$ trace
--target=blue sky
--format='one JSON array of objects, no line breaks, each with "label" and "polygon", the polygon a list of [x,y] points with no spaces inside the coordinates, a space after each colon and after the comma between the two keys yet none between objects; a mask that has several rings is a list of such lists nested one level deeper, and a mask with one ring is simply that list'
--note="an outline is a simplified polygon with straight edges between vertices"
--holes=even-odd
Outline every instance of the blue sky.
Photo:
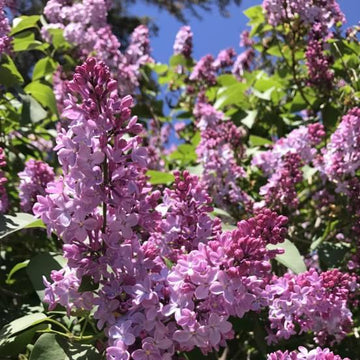
[{"label": "blue sky", "polygon": [[[246,28],[247,19],[243,13],[243,11],[250,7],[261,3],[261,0],[243,0],[241,6],[230,5],[228,9],[231,17],[227,18],[222,17],[217,9],[210,12],[200,12],[203,20],[199,20],[188,14],[189,24],[194,32],[194,55],[197,60],[204,55],[210,53],[216,56],[219,51],[225,48],[232,47],[238,52],[240,52],[239,43],[239,36],[242,30]],[[178,30],[183,24],[171,16],[165,11],[159,11],[156,7],[147,5],[141,2],[128,7],[129,14],[135,14],[139,16],[148,16],[154,19],[160,29],[157,37],[152,37],[151,44],[153,57],[158,61],[163,62],[167,62],[172,53],[172,48],[175,37]],[[358,23],[360,19],[360,0],[337,0],[347,19],[346,26]]]}]

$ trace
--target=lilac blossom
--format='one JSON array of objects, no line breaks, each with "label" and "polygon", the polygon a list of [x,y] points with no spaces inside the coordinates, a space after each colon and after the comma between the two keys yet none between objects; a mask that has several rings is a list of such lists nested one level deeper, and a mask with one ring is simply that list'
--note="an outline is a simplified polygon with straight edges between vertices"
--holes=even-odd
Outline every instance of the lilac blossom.
[{"label": "lilac blossom", "polygon": [[312,0],[301,0],[297,1],[293,0],[263,0],[263,7],[268,21],[271,25],[275,26],[299,19],[306,27],[310,27],[315,23],[319,23],[322,27],[325,33],[338,22],[345,23],[345,15],[342,13],[338,4],[335,0],[322,1]]},{"label": "lilac blossom", "polygon": [[190,26],[182,26],[178,32],[176,36],[173,48],[175,56],[176,55],[181,54],[185,56],[186,58],[190,58],[192,54],[193,42],[193,34],[191,30]]},{"label": "lilac blossom", "polygon": [[318,153],[316,147],[321,142],[325,135],[325,133],[323,125],[319,123],[315,123],[307,126],[302,126],[290,132],[287,136],[276,141],[270,150],[255,155],[252,160],[252,164],[262,169],[264,174],[268,176],[277,171],[278,168],[281,167],[285,155],[289,153],[295,153],[299,155],[303,164],[308,164],[312,162]]},{"label": "lilac blossom", "polygon": [[[0,170],[0,213],[4,213],[8,210],[9,204],[9,202],[7,192],[5,185],[8,181],[3,170]],[[6,162],[5,158],[4,149],[0,147],[0,168],[2,168],[6,166]]]},{"label": "lilac blossom", "polygon": [[249,197],[238,185],[238,180],[245,177],[245,173],[242,167],[237,163],[241,158],[243,150],[242,139],[244,135],[243,129],[237,127],[230,121],[226,121],[223,113],[215,110],[210,104],[199,102],[196,106],[195,111],[195,115],[198,119],[198,126],[201,131],[201,140],[196,150],[199,161],[204,167],[202,180],[205,186],[212,197],[216,205],[220,207],[247,202],[249,201]]},{"label": "lilac blossom", "polygon": [[197,82],[206,86],[207,85],[212,85],[216,84],[216,69],[214,65],[214,59],[212,55],[208,54],[201,58],[197,63],[193,69],[190,75],[189,79],[192,81]]},{"label": "lilac blossom", "polygon": [[22,211],[27,212],[31,212],[33,206],[37,199],[37,195],[45,195],[45,189],[48,183],[54,180],[55,175],[53,170],[47,163],[38,160],[30,159],[25,163],[25,167],[23,171],[18,173],[20,179],[19,190],[19,195],[21,202],[21,207]]},{"label": "lilac blossom", "polygon": [[287,339],[296,333],[296,328],[299,327],[300,333],[311,331],[315,333],[316,340],[322,345],[325,341],[340,342],[351,329],[352,323],[352,314],[348,307],[350,296],[357,288],[356,281],[356,277],[346,273],[342,273],[336,269],[319,274],[314,268],[304,273],[298,275],[290,274],[285,274],[283,277],[275,278],[271,284],[267,286],[267,294],[269,301],[269,318],[271,325],[271,329],[268,338],[269,343],[276,342],[282,339]]},{"label": "lilac blossom", "polygon": [[327,348],[322,349],[319,347],[310,351],[301,345],[297,351],[277,351],[268,355],[267,360],[351,360],[348,358],[342,358],[338,355],[336,355]]},{"label": "lilac blossom", "polygon": [[305,55],[306,57],[306,63],[308,70],[308,82],[310,86],[316,86],[321,88],[325,90],[327,89],[331,89],[334,76],[334,72],[330,70],[331,61],[329,56],[324,53],[324,42],[323,37],[318,27],[314,26],[311,32]]},{"label": "lilac blossom", "polygon": [[5,15],[5,11],[4,9],[6,5],[6,1],[4,0],[0,0],[0,58],[3,53],[5,53],[5,54],[10,52],[12,47],[11,44],[11,38],[9,37],[10,27],[8,18]]},{"label": "lilac blossom", "polygon": [[324,150],[323,157],[320,166],[320,170],[331,180],[340,184],[349,176],[353,177],[360,166],[360,108],[355,107],[342,117],[342,119],[338,127],[332,135],[328,144]]}]

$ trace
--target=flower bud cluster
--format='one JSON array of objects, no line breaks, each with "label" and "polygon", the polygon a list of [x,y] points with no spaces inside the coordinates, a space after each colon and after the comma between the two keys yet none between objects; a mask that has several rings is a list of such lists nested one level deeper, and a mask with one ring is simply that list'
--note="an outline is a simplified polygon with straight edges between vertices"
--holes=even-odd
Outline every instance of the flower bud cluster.
[{"label": "flower bud cluster", "polygon": [[[5,185],[8,181],[6,177],[4,172],[0,169],[0,213],[5,213],[8,209],[9,204],[7,192],[5,186]],[[0,168],[6,167],[6,163],[5,156],[3,148],[0,147]]]}]

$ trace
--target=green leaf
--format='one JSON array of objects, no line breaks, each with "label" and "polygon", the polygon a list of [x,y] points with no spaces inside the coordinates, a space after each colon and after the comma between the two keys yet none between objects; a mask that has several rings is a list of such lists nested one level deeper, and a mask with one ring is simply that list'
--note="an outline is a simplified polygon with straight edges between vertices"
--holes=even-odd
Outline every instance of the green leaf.
[{"label": "green leaf", "polygon": [[53,91],[49,86],[37,81],[29,83],[25,88],[25,91],[30,94],[45,108],[49,108],[52,112],[53,114],[57,114],[57,109],[56,100]]},{"label": "green leaf", "polygon": [[169,62],[170,66],[174,67],[180,65],[182,66],[189,67],[193,65],[193,63],[192,59],[189,59],[185,57],[185,56],[181,54],[176,54],[178,55],[173,55],[169,60]]},{"label": "green leaf", "polygon": [[257,110],[249,110],[245,112],[247,113],[246,117],[241,120],[241,123],[248,127],[250,129],[252,128],[256,120],[258,112]]},{"label": "green leaf", "polygon": [[227,87],[223,87],[218,90],[218,97],[214,105],[214,106],[217,110],[221,109],[225,106],[230,104],[233,105],[238,105],[245,104],[246,102],[247,96],[246,98],[245,91],[246,91],[248,87],[246,84],[242,83],[237,83]]},{"label": "green leaf", "polygon": [[39,80],[49,74],[52,74],[57,67],[58,64],[51,58],[50,57],[46,57],[41,59],[35,64],[32,77],[33,81],[38,80]]},{"label": "green leaf", "polygon": [[239,82],[237,80],[233,75],[229,74],[224,74],[219,76],[218,75],[217,82],[220,86],[224,87],[232,85]]},{"label": "green leaf", "polygon": [[66,262],[64,258],[58,255],[47,253],[37,255],[31,259],[26,269],[27,274],[29,277],[34,289],[41,300],[43,299],[44,295],[44,291],[45,287],[43,283],[43,275],[48,279],[52,270],[60,270],[64,266]]},{"label": "green leaf", "polygon": [[20,122],[22,126],[27,125],[30,123],[37,123],[43,120],[47,117],[47,112],[32,96],[25,94],[19,94],[23,104],[21,114],[21,118]]},{"label": "green leaf", "polygon": [[146,175],[150,177],[150,183],[154,185],[161,184],[168,184],[173,182],[174,180],[174,176],[170,173],[166,173],[158,171],[152,170],[148,170],[146,174]]},{"label": "green leaf", "polygon": [[16,52],[28,51],[32,50],[36,50],[44,52],[49,46],[49,44],[43,43],[37,40],[35,40],[35,34],[29,31],[25,31],[19,33],[14,36],[12,44],[13,44],[13,50]]},{"label": "green leaf", "polygon": [[285,239],[284,243],[274,245],[272,244],[268,244],[267,247],[270,250],[279,249],[283,249],[285,250],[284,254],[278,255],[274,258],[279,262],[295,273],[298,274],[306,271],[306,266],[303,259],[298,250],[296,246],[289,240]]},{"label": "green leaf", "polygon": [[255,89],[252,89],[252,93],[257,97],[263,100],[267,100],[267,101],[271,100],[271,95],[272,93],[275,89],[275,87],[271,87],[271,88],[263,92],[259,91]]},{"label": "green leaf", "polygon": [[46,314],[40,313],[36,313],[32,314],[26,315],[11,322],[3,327],[0,332],[0,346],[2,345],[4,340],[9,338],[37,324],[47,318]]},{"label": "green leaf", "polygon": [[66,40],[63,34],[64,30],[62,29],[49,29],[47,30],[51,36],[51,42],[55,49],[58,50],[67,50],[71,48],[73,46],[68,42]]},{"label": "green leaf", "polygon": [[164,75],[168,70],[168,65],[159,63],[153,64],[151,63],[147,65],[150,66],[151,69],[159,75]]},{"label": "green leaf", "polygon": [[22,76],[18,70],[15,64],[12,59],[8,56],[3,54],[1,59],[0,70],[0,83],[8,88],[17,85],[21,84],[25,81],[24,80]]},{"label": "green leaf", "polygon": [[182,144],[177,147],[179,148],[169,155],[169,159],[172,160],[179,160],[182,164],[183,165],[188,165],[196,161],[197,160],[197,156],[195,150],[196,146],[189,144]]},{"label": "green leaf", "polygon": [[308,165],[302,166],[303,178],[308,181],[309,180],[317,173],[318,169],[312,167]]},{"label": "green leaf", "polygon": [[101,357],[96,348],[91,345],[76,343],[71,343],[62,338],[58,335],[47,333],[41,335],[38,340],[37,340],[31,353],[30,360],[48,360],[52,359],[61,360],[100,360]]},{"label": "green leaf", "polygon": [[202,164],[199,164],[195,166],[191,166],[187,167],[187,171],[188,170],[190,174],[195,175],[199,177],[201,177],[204,171],[204,168]]},{"label": "green leaf", "polygon": [[13,23],[16,24],[12,29],[10,33],[10,37],[24,30],[26,30],[32,28],[37,28],[38,26],[37,24],[40,19],[40,15],[35,15],[27,16],[25,15],[20,17],[13,20]]},{"label": "green leaf", "polygon": [[249,143],[252,147],[256,146],[260,146],[270,144],[273,142],[265,138],[259,137],[261,136],[250,135],[249,139]]},{"label": "green leaf", "polygon": [[16,280],[12,279],[13,275],[18,271],[22,269],[26,268],[30,260],[25,260],[25,261],[18,263],[13,267],[9,273],[5,282],[9,285],[14,283],[15,281]]},{"label": "green leaf", "polygon": [[30,214],[24,213],[16,213],[14,216],[10,215],[0,215],[0,239],[5,237],[10,234],[25,228],[41,227],[43,228],[45,227],[42,221]]},{"label": "green leaf", "polygon": [[26,350],[27,345],[32,343],[33,339],[38,331],[45,330],[49,328],[49,324],[41,324],[35,325],[13,336],[9,337],[2,337],[0,341],[0,352],[2,356],[11,356],[15,358],[22,352]]},{"label": "green leaf", "polygon": [[250,22],[248,23],[251,24],[263,23],[265,19],[264,18],[263,9],[261,5],[257,5],[252,7],[251,7],[244,11],[245,16],[249,18]]},{"label": "green leaf", "polygon": [[345,243],[336,243],[324,242],[319,246],[318,250],[318,254],[321,267],[326,269],[331,268],[335,268],[339,267],[343,264],[345,256],[349,251],[350,245]]},{"label": "green leaf", "polygon": [[78,290],[79,293],[89,291],[93,291],[98,289],[99,287],[99,283],[96,283],[94,282],[92,277],[88,275],[84,275],[82,278],[81,283]]}]

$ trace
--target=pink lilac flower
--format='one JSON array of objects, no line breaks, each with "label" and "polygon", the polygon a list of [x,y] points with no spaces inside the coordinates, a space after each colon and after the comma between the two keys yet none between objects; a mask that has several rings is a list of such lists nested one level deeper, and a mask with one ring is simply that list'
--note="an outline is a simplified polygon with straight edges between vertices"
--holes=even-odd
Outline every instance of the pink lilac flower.
[{"label": "pink lilac flower", "polygon": [[285,137],[280,139],[274,144],[270,150],[255,155],[252,160],[252,164],[262,169],[264,174],[268,176],[277,171],[278,168],[282,166],[284,155],[291,153],[295,153],[299,155],[303,164],[309,164],[314,160],[317,154],[316,146],[321,142],[325,135],[325,133],[323,125],[319,123],[315,123],[307,126],[302,126],[292,131]]},{"label": "pink lilac flower", "polygon": [[201,140],[196,150],[199,161],[204,166],[202,181],[218,207],[229,206],[229,204],[237,204],[249,201],[249,197],[238,185],[238,180],[245,177],[245,173],[242,167],[238,163],[242,156],[243,150],[242,139],[244,135],[243,129],[237,127],[230,121],[226,121],[223,113],[215,110],[211,105],[200,101],[196,106],[195,111],[195,115],[198,120],[198,126],[201,131]]},{"label": "pink lilac flower", "polygon": [[6,5],[7,5],[5,0],[0,0],[0,58],[3,53],[8,53],[10,52],[12,47],[11,44],[11,39],[8,35],[10,31],[10,27],[9,22],[6,16],[5,15],[5,11],[4,9]]},{"label": "pink lilac flower", "polygon": [[311,331],[315,334],[316,340],[322,345],[325,341],[338,342],[342,340],[347,333],[351,331],[352,321],[352,314],[348,307],[348,305],[351,294],[357,290],[356,277],[346,273],[342,273],[336,269],[327,271],[319,274],[314,268],[300,275],[286,274],[282,277],[276,278],[267,287],[267,292],[269,303],[269,308],[270,332],[268,338],[269,343],[289,338],[297,333],[297,327],[300,333]]},{"label": "pink lilac flower", "polygon": [[216,70],[225,69],[233,65],[234,63],[233,57],[234,58],[236,54],[234,49],[233,48],[229,48],[220,51],[217,57],[213,63],[213,65]]},{"label": "pink lilac flower", "polygon": [[303,178],[301,169],[302,165],[301,159],[299,155],[295,153],[289,153],[284,156],[281,164],[268,180],[267,184],[261,187],[259,194],[263,196],[266,206],[278,210],[282,209],[284,207],[293,208],[297,208],[298,204],[298,201],[296,189],[296,184],[302,181]]},{"label": "pink lilac flower", "polygon": [[297,351],[292,351],[290,352],[286,350],[285,352],[279,350],[275,352],[268,355],[267,360],[351,360],[348,358],[342,358],[338,355],[336,355],[327,348],[322,349],[319,347],[310,351],[304,347],[300,346]]},{"label": "pink lilac flower", "polygon": [[308,81],[309,85],[319,87],[325,90],[331,88],[334,76],[334,72],[330,70],[331,61],[329,56],[325,55],[324,50],[324,41],[323,36],[317,26],[314,26],[311,32],[305,55],[306,57],[306,63],[308,70]]},{"label": "pink lilac flower", "polygon": [[239,79],[237,80],[242,80],[244,76],[245,71],[249,71],[255,57],[255,52],[253,48],[249,48],[237,56],[237,57],[232,68],[232,73]]},{"label": "pink lilac flower", "polygon": [[178,32],[176,36],[173,48],[174,52],[175,55],[180,54],[184,55],[186,58],[190,58],[192,54],[193,42],[193,34],[191,30],[190,26],[182,26]]},{"label": "pink lilac flower", "polygon": [[175,181],[172,189],[165,189],[163,200],[161,207],[164,218],[160,224],[158,232],[152,234],[148,243],[144,246],[148,247],[153,243],[158,249],[158,253],[172,261],[176,261],[181,254],[190,252],[192,250],[197,248],[200,242],[206,243],[212,234],[212,230],[213,222],[208,214],[214,209],[210,205],[211,199],[204,190],[198,178],[191,175],[186,171],[182,173],[174,171]]},{"label": "pink lilac flower", "polygon": [[353,177],[360,166],[360,108],[355,107],[342,117],[342,119],[338,127],[332,135],[328,144],[323,154],[323,159],[320,165],[320,170],[331,180],[341,184],[347,176]]},{"label": "pink lilac flower", "polygon": [[292,21],[298,18],[306,27],[310,27],[315,23],[319,23],[322,27],[325,33],[334,25],[339,22],[344,23],[345,21],[345,15],[342,13],[338,4],[335,0],[328,0],[324,1],[320,0],[302,0],[298,1],[292,0],[263,0],[263,6],[267,19],[271,25],[275,26]]},{"label": "pink lilac flower", "polygon": [[[4,213],[8,210],[9,204],[7,192],[5,186],[5,185],[8,181],[3,171],[1,169],[0,172],[0,213]],[[3,148],[0,147],[0,168],[6,167],[6,163],[5,156]]]},{"label": "pink lilac flower", "polygon": [[36,201],[38,195],[45,195],[45,189],[48,183],[54,180],[55,175],[53,169],[46,163],[42,161],[38,161],[33,159],[31,159],[25,163],[25,167],[23,171],[18,173],[20,179],[19,190],[19,195],[21,202],[21,207],[22,211],[27,212],[31,212],[33,206]]},{"label": "pink lilac flower", "polygon": [[216,84],[216,69],[214,66],[214,59],[212,55],[208,54],[201,58],[197,63],[193,69],[191,74],[189,78],[191,81],[198,82],[201,84],[208,85],[212,85]]}]

